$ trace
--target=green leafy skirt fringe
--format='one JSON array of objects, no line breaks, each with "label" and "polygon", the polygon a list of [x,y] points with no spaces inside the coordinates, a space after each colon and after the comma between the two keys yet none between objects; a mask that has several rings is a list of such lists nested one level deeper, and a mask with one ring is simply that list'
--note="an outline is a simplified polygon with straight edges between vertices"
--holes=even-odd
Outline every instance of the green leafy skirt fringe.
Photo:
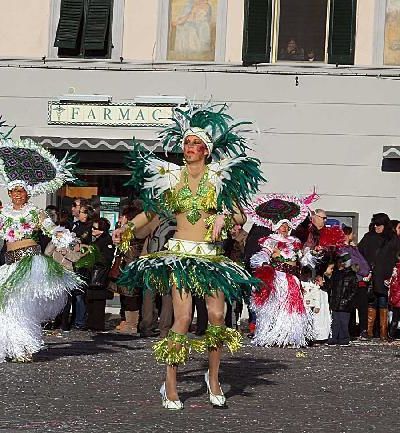
[{"label": "green leafy skirt fringe", "polygon": [[201,353],[206,351],[215,350],[220,347],[225,343],[229,350],[233,353],[240,349],[242,342],[242,336],[238,331],[227,327],[223,325],[219,326],[209,324],[203,339],[198,339],[190,340],[186,335],[180,334],[170,330],[166,338],[157,343],[153,347],[157,361],[174,366],[187,363],[189,355],[192,350]]},{"label": "green leafy skirt fringe", "polygon": [[201,255],[180,254],[168,251],[164,251],[141,257],[128,265],[123,271],[117,283],[133,292],[136,287],[159,292],[161,295],[170,293],[171,288],[174,284],[180,292],[188,292],[201,297],[207,295],[211,296],[218,291],[222,292],[228,301],[239,300],[248,295],[252,289],[258,286],[259,280],[251,276],[243,267],[222,255]]}]

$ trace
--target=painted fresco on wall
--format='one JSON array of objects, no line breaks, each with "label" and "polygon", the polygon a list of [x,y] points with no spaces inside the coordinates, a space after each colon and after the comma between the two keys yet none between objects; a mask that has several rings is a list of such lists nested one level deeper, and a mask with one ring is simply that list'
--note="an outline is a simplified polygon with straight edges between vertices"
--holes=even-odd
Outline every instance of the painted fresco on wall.
[{"label": "painted fresco on wall", "polygon": [[391,65],[400,65],[400,0],[387,0],[387,4],[385,26],[385,36],[384,59],[384,64]]},{"label": "painted fresco on wall", "polygon": [[216,20],[217,9],[219,0],[170,0],[168,41],[168,45],[167,60],[213,61],[215,61]]}]

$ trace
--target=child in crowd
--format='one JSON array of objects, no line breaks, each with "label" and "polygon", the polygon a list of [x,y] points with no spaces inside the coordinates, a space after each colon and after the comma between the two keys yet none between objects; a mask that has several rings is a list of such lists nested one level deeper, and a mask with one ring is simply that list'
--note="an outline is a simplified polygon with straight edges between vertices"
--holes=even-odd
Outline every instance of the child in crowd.
[{"label": "child in crowd", "polygon": [[[318,316],[320,309],[320,285],[316,284],[312,277],[312,270],[306,266],[302,268],[300,277],[303,296],[304,305],[307,311],[311,313],[313,318],[313,331],[314,329],[314,321],[317,314]],[[312,344],[314,342],[309,342]]]},{"label": "child in crowd", "polygon": [[322,276],[317,276],[315,282],[320,288],[320,307],[318,314],[314,314],[314,327],[315,341],[320,342],[327,341],[330,335],[331,329],[331,315],[329,303],[330,287],[330,281],[334,268],[335,263],[330,258],[320,265],[317,273]]},{"label": "child in crowd", "polygon": [[350,254],[346,252],[339,255],[337,259],[336,265],[332,275],[330,285],[331,291],[330,302],[330,306],[332,313],[331,337],[327,343],[330,344],[348,345],[350,342],[349,326],[350,314],[354,306],[354,302],[358,287],[358,282],[356,273],[351,266],[351,258]]},{"label": "child in crowd", "polygon": [[392,319],[389,331],[389,339],[393,341],[396,337],[399,322],[400,318],[400,256],[397,257],[397,262],[394,268],[389,284],[389,302],[392,308]]}]

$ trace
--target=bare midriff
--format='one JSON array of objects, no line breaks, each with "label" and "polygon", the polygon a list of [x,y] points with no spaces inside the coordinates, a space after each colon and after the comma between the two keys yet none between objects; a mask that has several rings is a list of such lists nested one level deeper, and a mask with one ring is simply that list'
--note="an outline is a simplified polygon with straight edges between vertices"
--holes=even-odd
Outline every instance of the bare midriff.
[{"label": "bare midriff", "polygon": [[174,235],[174,238],[179,239],[199,242],[203,242],[207,231],[207,228],[204,220],[212,214],[207,212],[201,211],[201,217],[195,224],[191,224],[187,219],[186,212],[177,214],[175,214],[177,223],[177,229]]},{"label": "bare midriff", "polygon": [[23,239],[23,240],[12,242],[8,242],[7,245],[7,251],[14,251],[19,249],[37,245],[37,243],[32,239]]}]

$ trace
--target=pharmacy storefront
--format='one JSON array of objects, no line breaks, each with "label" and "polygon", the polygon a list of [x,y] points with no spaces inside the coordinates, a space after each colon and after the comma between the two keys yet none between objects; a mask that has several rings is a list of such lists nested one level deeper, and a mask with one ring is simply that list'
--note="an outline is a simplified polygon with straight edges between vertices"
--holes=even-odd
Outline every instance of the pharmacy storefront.
[{"label": "pharmacy storefront", "polygon": [[[79,177],[85,185],[79,186],[67,185],[51,196],[47,197],[47,204],[53,204],[60,208],[70,208],[74,197],[88,198],[98,210],[113,223],[118,219],[118,210],[128,203],[137,193],[125,185],[129,178],[130,173],[127,167],[128,156],[134,139],[140,141],[149,149],[158,152],[157,134],[160,129],[171,122],[172,108],[185,103],[185,98],[168,98],[173,102],[163,102],[163,97],[153,98],[139,98],[133,102],[113,103],[110,96],[102,95],[68,95],[48,101],[47,124],[60,129],[63,135],[31,136],[28,137],[47,148],[60,159],[67,152],[74,153],[78,159]],[[93,130],[98,131],[98,137],[83,136],[82,131],[91,131],[93,136]],[[105,130],[113,132],[113,137],[101,138],[101,133]],[[124,129],[125,138],[119,138],[119,129]],[[127,138],[127,127],[132,131]],[[66,137],[65,130],[71,131],[70,135]]]}]

